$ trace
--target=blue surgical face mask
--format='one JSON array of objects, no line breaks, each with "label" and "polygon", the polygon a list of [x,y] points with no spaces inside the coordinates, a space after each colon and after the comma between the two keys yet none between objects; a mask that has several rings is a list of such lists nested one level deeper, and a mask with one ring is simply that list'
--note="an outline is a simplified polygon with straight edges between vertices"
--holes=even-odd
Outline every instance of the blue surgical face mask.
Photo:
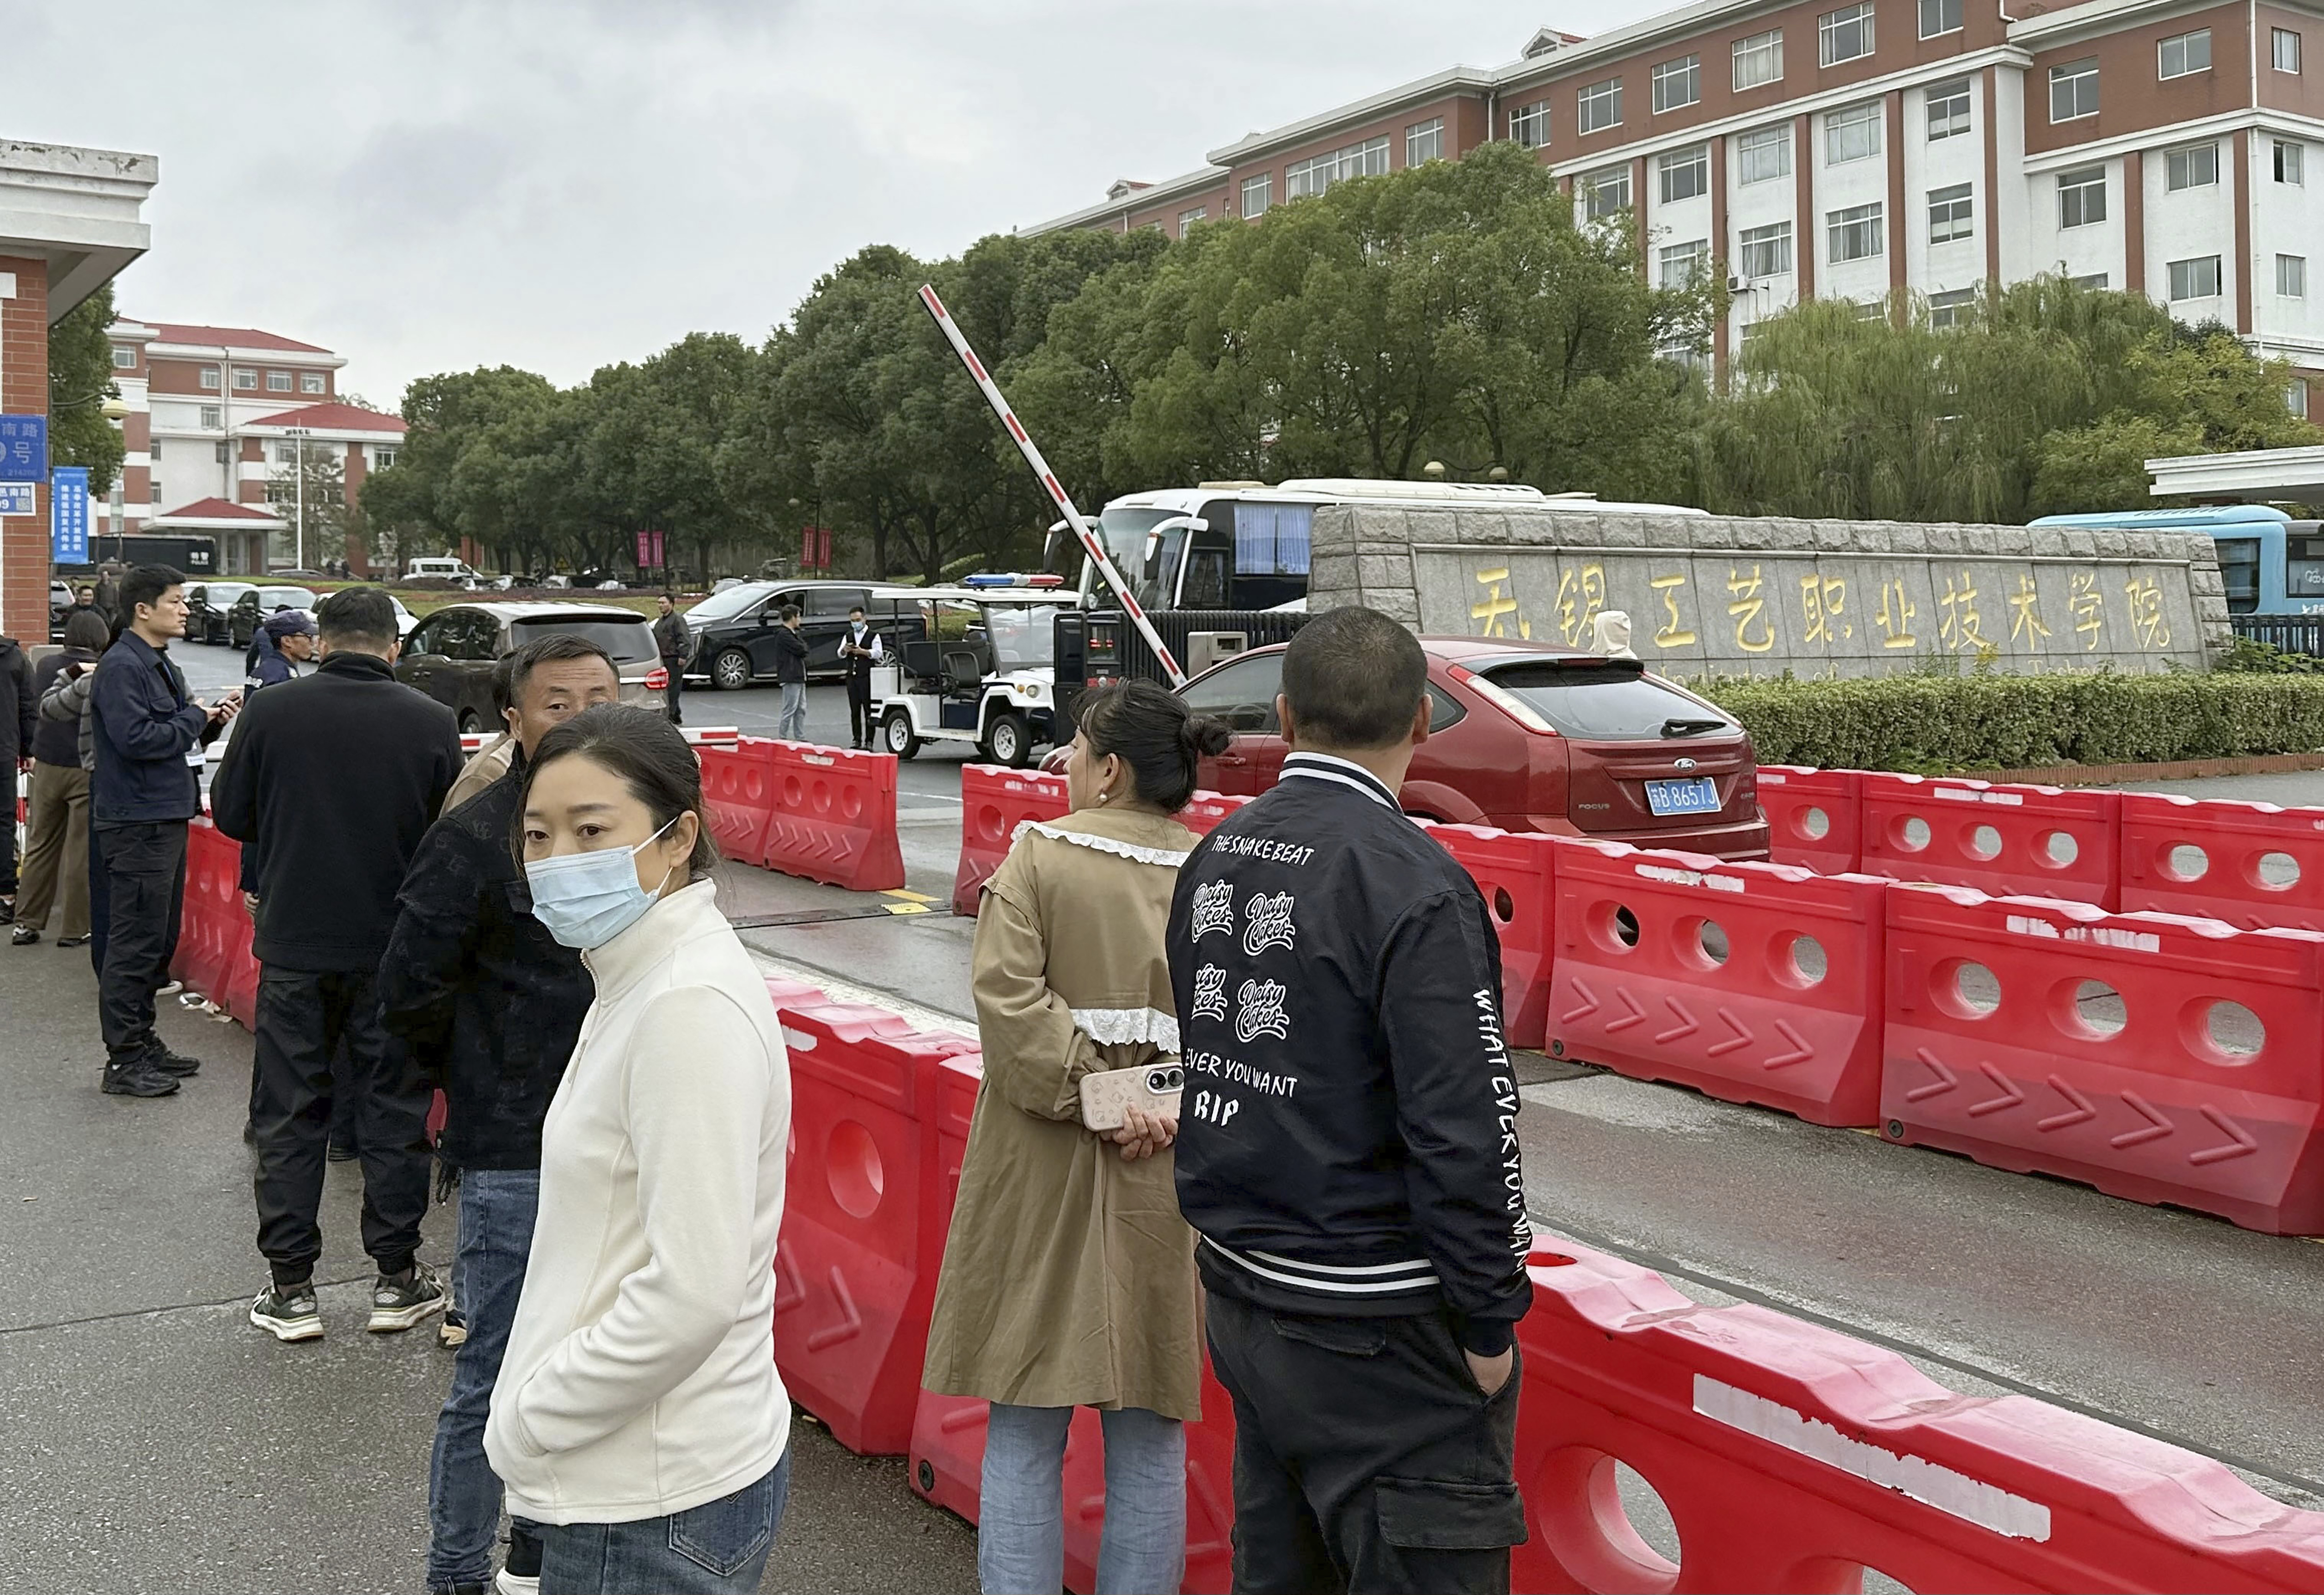
[{"label": "blue surgical face mask", "polygon": [[583,951],[602,946],[640,919],[659,895],[640,885],[634,863],[636,855],[653,844],[676,823],[674,819],[636,847],[605,849],[556,856],[525,863],[533,912],[558,944]]}]

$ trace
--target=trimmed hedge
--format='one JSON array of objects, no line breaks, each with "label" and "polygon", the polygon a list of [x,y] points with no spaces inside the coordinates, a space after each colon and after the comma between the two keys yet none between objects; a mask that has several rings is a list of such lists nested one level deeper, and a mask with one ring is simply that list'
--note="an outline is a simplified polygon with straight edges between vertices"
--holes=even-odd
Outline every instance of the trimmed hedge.
[{"label": "trimmed hedge", "polygon": [[1926,773],[2221,758],[2314,751],[2324,747],[2324,675],[2177,672],[2136,676],[2110,673],[1913,675],[1844,679],[1729,679],[1704,683],[1697,689],[1739,719],[1751,733],[1758,759],[1766,763]]}]

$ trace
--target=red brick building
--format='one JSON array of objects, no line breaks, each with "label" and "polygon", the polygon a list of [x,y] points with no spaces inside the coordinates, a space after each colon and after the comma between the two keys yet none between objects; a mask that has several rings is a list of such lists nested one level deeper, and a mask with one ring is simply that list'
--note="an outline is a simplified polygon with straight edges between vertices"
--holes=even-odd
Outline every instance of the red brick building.
[{"label": "red brick building", "polygon": [[[50,405],[47,363],[49,327],[146,251],[151,241],[141,207],[158,180],[158,161],[149,155],[0,139],[0,412],[46,415]],[[28,641],[47,637],[51,534],[49,490],[43,483],[34,492],[32,514],[0,517],[0,632]],[[66,395],[65,402],[101,403],[103,395]]]},{"label": "red brick building", "polygon": [[301,539],[291,504],[270,502],[270,484],[290,481],[303,459],[311,469],[319,456],[340,463],[346,503],[352,508],[368,474],[392,463],[406,429],[401,418],[343,402],[337,390],[345,358],[326,348],[258,329],[123,319],[112,326],[115,376],[131,411],[123,425],[129,455],[111,502],[98,512],[106,528],[134,531],[164,519],[184,529],[189,505],[213,499],[254,509],[285,524],[217,528],[220,575],[257,575],[304,558],[310,565],[344,557],[360,563],[360,549],[316,546],[311,512],[308,537]]}]

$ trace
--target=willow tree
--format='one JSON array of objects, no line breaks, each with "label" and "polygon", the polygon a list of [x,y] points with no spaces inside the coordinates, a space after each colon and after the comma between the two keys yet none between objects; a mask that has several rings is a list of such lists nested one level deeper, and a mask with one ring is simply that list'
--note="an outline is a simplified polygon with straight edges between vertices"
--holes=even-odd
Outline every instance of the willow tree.
[{"label": "willow tree", "polygon": [[2140,448],[2175,453],[2307,440],[2318,435],[2284,407],[2289,368],[2255,358],[2223,327],[2183,328],[2144,296],[2090,290],[2054,275],[1979,293],[1951,325],[1937,326],[1924,300],[1905,292],[1882,305],[1813,300],[1761,323],[1735,360],[1729,392],[1711,403],[1694,443],[1698,488],[1707,507],[1736,513],[2014,522],[2050,510],[2129,507],[2147,502]]}]

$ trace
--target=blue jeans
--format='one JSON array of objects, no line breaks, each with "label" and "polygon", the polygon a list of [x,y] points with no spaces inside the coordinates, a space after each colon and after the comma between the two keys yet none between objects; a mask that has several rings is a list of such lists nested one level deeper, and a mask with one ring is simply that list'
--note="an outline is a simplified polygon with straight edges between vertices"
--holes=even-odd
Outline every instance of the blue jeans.
[{"label": "blue jeans", "polygon": [[759,1589],[787,1499],[790,1459],[788,1451],[773,1470],[756,1481],[724,1498],[677,1514],[624,1523],[542,1526],[538,1530],[543,1543],[541,1595],[751,1595]]},{"label": "blue jeans", "polygon": [[538,1169],[469,1169],[462,1172],[455,1268],[458,1305],[466,1316],[467,1339],[457,1350],[450,1393],[439,1415],[431,1460],[429,1488],[430,1539],[427,1572],[429,1589],[491,1582],[503,1490],[484,1453],[484,1437],[490,1402],[516,1312],[535,1224],[540,1181]]},{"label": "blue jeans", "polygon": [[807,740],[806,728],[807,688],[804,683],[788,682],[781,684],[776,735],[778,740],[802,742]]},{"label": "blue jeans", "polygon": [[[991,1404],[982,1473],[978,1550],[979,1580],[985,1595],[1055,1595],[1063,1584],[1064,1547],[1062,1467],[1073,1408],[1014,1406],[995,1403]],[[1095,1582],[1096,1595],[1175,1595],[1184,1582],[1185,1536],[1185,1461],[1184,1424],[1145,1409],[1102,1411],[1107,1504]]]}]

